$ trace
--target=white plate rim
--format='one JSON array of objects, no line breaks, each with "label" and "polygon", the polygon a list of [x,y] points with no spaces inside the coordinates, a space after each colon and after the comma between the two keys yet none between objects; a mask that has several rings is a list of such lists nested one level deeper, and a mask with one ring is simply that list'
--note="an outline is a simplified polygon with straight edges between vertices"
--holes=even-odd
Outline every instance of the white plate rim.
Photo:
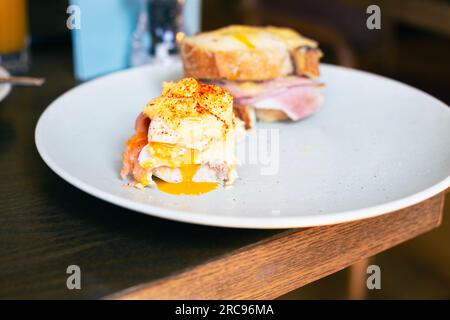
[{"label": "white plate rim", "polygon": [[[4,88],[2,89],[4,90],[0,90],[0,102],[4,100],[9,94],[12,88],[12,85],[8,83],[4,83],[6,84],[0,84],[0,87]],[[4,68],[1,65],[0,68],[0,76],[8,76],[10,75],[8,71]]]},{"label": "white plate rim", "polygon": [[[69,90],[54,100],[40,116],[35,129],[35,143],[39,154],[48,167],[60,177],[79,189],[93,196],[126,209],[165,219],[181,222],[211,226],[250,229],[282,229],[328,225],[360,220],[375,217],[412,206],[430,198],[444,191],[450,187],[450,175],[444,179],[430,187],[403,198],[378,205],[354,210],[328,213],[324,215],[304,215],[300,217],[265,217],[251,218],[243,216],[239,217],[225,217],[221,216],[190,213],[184,211],[167,209],[152,205],[135,202],[129,199],[119,197],[87,184],[68,173],[56,163],[52,159],[41,145],[41,136],[42,124],[57,101],[74,90],[95,82],[105,81],[118,74],[136,72],[137,69],[149,67],[144,66],[136,68],[114,72],[110,74],[81,84]],[[373,76],[402,85],[426,95],[443,108],[450,109],[445,103],[419,89],[399,81],[365,71],[328,64],[321,64],[333,68],[337,68]]]}]

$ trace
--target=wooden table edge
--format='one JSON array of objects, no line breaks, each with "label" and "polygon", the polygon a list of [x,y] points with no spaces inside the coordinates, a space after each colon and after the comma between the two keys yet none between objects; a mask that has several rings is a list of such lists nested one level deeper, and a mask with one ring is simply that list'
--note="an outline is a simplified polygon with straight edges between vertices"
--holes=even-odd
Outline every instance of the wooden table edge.
[{"label": "wooden table edge", "polygon": [[135,286],[105,297],[103,299],[273,299],[300,287],[343,269],[361,260],[372,256],[439,226],[441,222],[445,196],[444,191],[427,200],[400,210],[372,218],[340,224],[289,230],[244,247],[179,273],[154,281]]}]

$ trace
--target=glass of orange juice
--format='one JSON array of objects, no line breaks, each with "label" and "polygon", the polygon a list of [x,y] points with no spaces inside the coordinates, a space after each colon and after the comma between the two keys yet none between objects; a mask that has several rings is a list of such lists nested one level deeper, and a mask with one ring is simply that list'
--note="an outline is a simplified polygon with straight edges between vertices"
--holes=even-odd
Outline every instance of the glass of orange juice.
[{"label": "glass of orange juice", "polygon": [[0,65],[14,73],[18,73],[27,71],[29,62],[28,51],[28,39],[27,0],[0,0]]}]

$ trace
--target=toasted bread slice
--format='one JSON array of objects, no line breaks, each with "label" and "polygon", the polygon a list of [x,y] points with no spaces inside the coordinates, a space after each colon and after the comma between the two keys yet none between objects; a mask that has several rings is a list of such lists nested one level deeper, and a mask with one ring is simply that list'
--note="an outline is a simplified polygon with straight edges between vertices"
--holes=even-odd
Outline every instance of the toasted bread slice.
[{"label": "toasted bread slice", "polygon": [[222,79],[242,81],[253,81],[268,80],[293,74],[301,75],[309,77],[317,77],[319,73],[319,60],[322,54],[316,42],[307,38],[288,28],[265,27],[256,27],[234,25],[209,32],[201,33],[190,38],[185,38],[181,41],[180,46],[185,75],[199,79]]},{"label": "toasted bread slice", "polygon": [[236,107],[234,108],[234,112],[236,116],[236,118],[243,122],[245,130],[249,130],[254,128],[256,120],[256,116],[254,108],[245,105],[245,106]]},{"label": "toasted bread slice", "polygon": [[241,106],[235,109],[235,113],[237,118],[244,122],[246,130],[250,130],[255,128],[256,124],[256,119],[264,122],[271,122],[286,121],[290,119],[287,114],[281,110],[275,109],[260,109],[250,106]]},{"label": "toasted bread slice", "polygon": [[324,55],[320,49],[316,48],[301,47],[291,51],[293,60],[295,64],[295,74],[306,77],[311,78],[316,78],[320,76],[319,66],[320,58]]},{"label": "toasted bread slice", "polygon": [[258,120],[266,122],[272,122],[285,121],[289,120],[289,118],[287,114],[281,110],[273,109],[255,109],[256,116]]}]

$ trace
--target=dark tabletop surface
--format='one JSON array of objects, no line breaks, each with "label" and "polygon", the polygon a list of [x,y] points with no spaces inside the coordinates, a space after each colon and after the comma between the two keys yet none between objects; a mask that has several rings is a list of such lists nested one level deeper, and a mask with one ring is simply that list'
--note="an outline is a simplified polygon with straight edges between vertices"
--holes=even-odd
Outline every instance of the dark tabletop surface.
[{"label": "dark tabletop surface", "polygon": [[[76,85],[73,75],[70,49],[48,48],[33,51],[33,64],[30,75],[43,76],[48,80],[42,88],[14,88],[9,96],[0,103],[0,298],[99,298],[134,285],[158,279],[176,273],[243,246],[268,237],[280,231],[266,231],[217,228],[178,223],[143,215],[114,206],[84,193],[62,180],[47,167],[38,154],[34,141],[34,129],[39,116],[56,97]],[[69,265],[78,265],[81,269],[81,290],[68,290],[66,286],[66,270]]]}]

